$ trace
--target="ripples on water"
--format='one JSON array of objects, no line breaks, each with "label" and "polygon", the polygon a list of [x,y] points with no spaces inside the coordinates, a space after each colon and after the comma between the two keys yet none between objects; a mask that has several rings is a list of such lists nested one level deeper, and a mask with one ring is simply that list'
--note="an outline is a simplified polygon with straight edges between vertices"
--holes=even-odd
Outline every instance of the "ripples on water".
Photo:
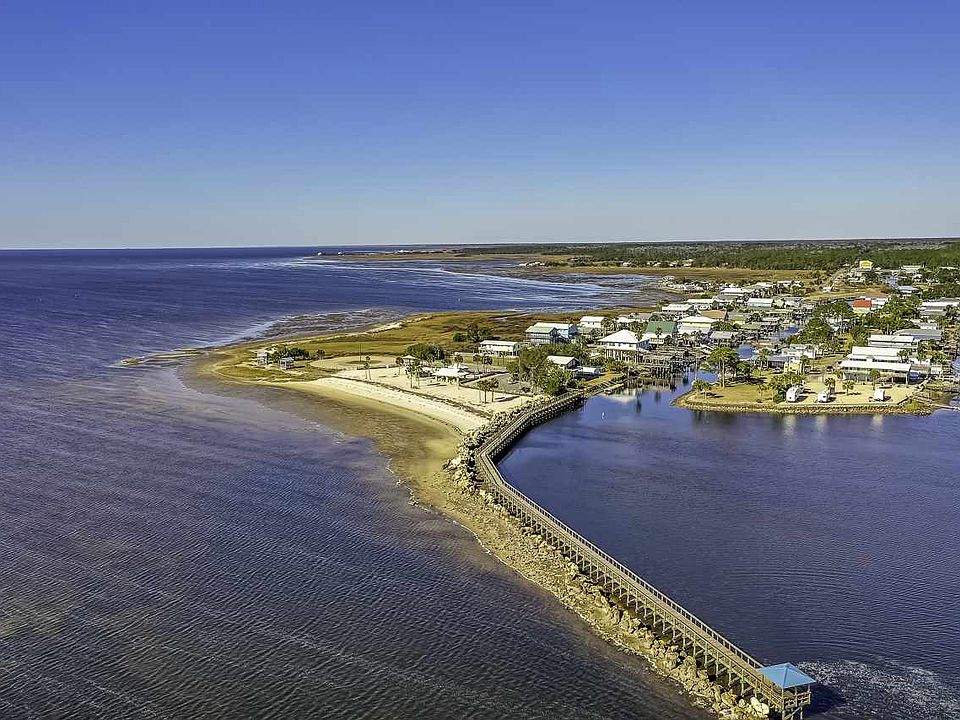
[{"label": "ripples on water", "polygon": [[[635,718],[689,720],[704,716],[634,661],[614,651],[571,620],[554,601],[514,577],[447,520],[413,506],[370,446],[298,417],[287,403],[273,408],[245,398],[201,394],[184,386],[172,368],[111,369],[117,357],[218,341],[279,317],[375,306],[423,309],[491,305],[483,277],[453,290],[413,273],[388,287],[354,271],[299,271],[291,254],[271,260],[268,253],[234,256],[224,253],[109,254],[0,257],[0,377],[0,718],[450,718]],[[538,303],[568,303],[568,287],[550,298],[544,285]]]},{"label": "ripples on water", "polygon": [[904,416],[741,416],[691,412],[670,406],[674,391],[652,390],[590,400],[583,410],[563,416],[527,435],[501,463],[509,478],[541,503],[756,656],[767,662],[798,661],[830,687],[818,694],[827,704],[823,718],[958,718],[960,698],[960,558],[956,552],[960,510],[960,471],[956,459],[960,414],[946,411],[924,418]]}]

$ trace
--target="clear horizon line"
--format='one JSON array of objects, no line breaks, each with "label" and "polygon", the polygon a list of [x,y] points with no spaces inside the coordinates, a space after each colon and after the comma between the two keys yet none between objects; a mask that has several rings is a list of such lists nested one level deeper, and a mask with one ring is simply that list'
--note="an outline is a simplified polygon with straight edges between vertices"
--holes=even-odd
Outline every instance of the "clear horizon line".
[{"label": "clear horizon line", "polygon": [[915,236],[847,236],[739,238],[734,237],[683,239],[643,240],[514,240],[483,242],[415,243],[348,243],[332,245],[316,244],[285,244],[203,245],[120,246],[59,247],[55,246],[33,247],[0,247],[0,252],[48,252],[52,251],[71,252],[112,251],[200,250],[272,248],[281,249],[366,248],[389,247],[429,248],[444,247],[485,247],[534,245],[555,246],[658,244],[741,243],[822,242],[880,242],[903,241],[960,241],[960,234],[936,236],[919,235]]}]

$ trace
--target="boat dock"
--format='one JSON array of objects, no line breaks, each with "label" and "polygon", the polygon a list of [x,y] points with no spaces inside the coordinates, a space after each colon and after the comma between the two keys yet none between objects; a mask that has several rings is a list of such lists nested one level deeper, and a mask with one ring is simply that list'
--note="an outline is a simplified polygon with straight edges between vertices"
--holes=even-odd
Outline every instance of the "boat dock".
[{"label": "boat dock", "polygon": [[477,455],[477,468],[486,489],[512,514],[533,527],[625,609],[629,609],[649,628],[695,658],[698,664],[728,688],[744,698],[754,697],[767,705],[784,720],[801,720],[804,708],[811,702],[810,685],[815,681],[788,663],[764,667],[760,662],[735,645],[694,615],[551,514],[504,479],[495,463],[522,435],[532,428],[582,403],[587,395],[581,392],[565,396],[528,412],[494,434],[480,448]]}]

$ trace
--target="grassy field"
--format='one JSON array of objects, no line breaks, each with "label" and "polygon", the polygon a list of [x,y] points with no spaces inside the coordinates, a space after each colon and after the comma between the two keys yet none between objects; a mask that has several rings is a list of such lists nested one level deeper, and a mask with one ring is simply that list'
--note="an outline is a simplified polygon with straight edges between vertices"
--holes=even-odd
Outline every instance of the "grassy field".
[{"label": "grassy field", "polygon": [[[441,345],[449,356],[459,352],[469,359],[475,353],[476,343],[454,341],[454,336],[465,331],[472,324],[491,329],[491,339],[518,340],[523,338],[525,329],[536,320],[557,321],[576,321],[584,313],[517,313],[497,311],[464,311],[412,315],[395,323],[353,332],[302,337],[286,340],[260,341],[224,347],[212,352],[209,358],[213,371],[223,378],[241,381],[262,381],[279,382],[297,380],[310,380],[341,370],[361,367],[368,356],[372,366],[394,365],[396,357],[405,354],[407,347],[420,342]],[[305,349],[313,358],[322,350],[323,359],[298,362],[291,371],[282,371],[275,367],[263,368],[254,364],[256,350],[266,346],[284,344]],[[605,310],[610,315],[642,309],[633,307]]]}]

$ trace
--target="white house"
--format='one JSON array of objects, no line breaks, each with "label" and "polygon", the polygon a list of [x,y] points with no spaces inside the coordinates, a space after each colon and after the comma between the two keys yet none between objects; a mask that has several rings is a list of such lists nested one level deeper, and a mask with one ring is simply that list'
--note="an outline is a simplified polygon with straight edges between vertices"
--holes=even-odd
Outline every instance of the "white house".
[{"label": "white house", "polygon": [[602,316],[583,316],[578,323],[580,332],[587,333],[598,333],[602,331],[602,326],[605,318]]},{"label": "white house", "polygon": [[597,343],[606,357],[617,360],[626,361],[634,361],[648,348],[649,343],[643,340],[633,331],[623,329],[598,340]]},{"label": "white house", "polygon": [[281,370],[288,370],[293,368],[295,363],[294,357],[286,356],[279,359],[279,366]]},{"label": "white house", "polygon": [[869,380],[871,372],[875,370],[879,372],[882,377],[891,377],[907,383],[913,364],[909,362],[853,358],[849,358],[840,362],[840,367],[844,378],[861,382]]},{"label": "white house", "polygon": [[719,320],[701,315],[690,315],[679,319],[678,328],[679,333],[685,335],[697,333],[709,333],[712,328]]},{"label": "white house", "polygon": [[577,366],[577,362],[576,358],[568,356],[562,356],[550,355],[546,357],[546,361],[565,369],[572,369]]},{"label": "white house", "polygon": [[496,357],[513,357],[518,354],[520,346],[519,342],[512,341],[490,340],[486,340],[479,343],[478,350],[480,354],[488,355]]},{"label": "white house", "polygon": [[261,349],[256,351],[256,365],[261,366],[266,366],[269,364],[269,360],[270,350],[266,349]]}]

